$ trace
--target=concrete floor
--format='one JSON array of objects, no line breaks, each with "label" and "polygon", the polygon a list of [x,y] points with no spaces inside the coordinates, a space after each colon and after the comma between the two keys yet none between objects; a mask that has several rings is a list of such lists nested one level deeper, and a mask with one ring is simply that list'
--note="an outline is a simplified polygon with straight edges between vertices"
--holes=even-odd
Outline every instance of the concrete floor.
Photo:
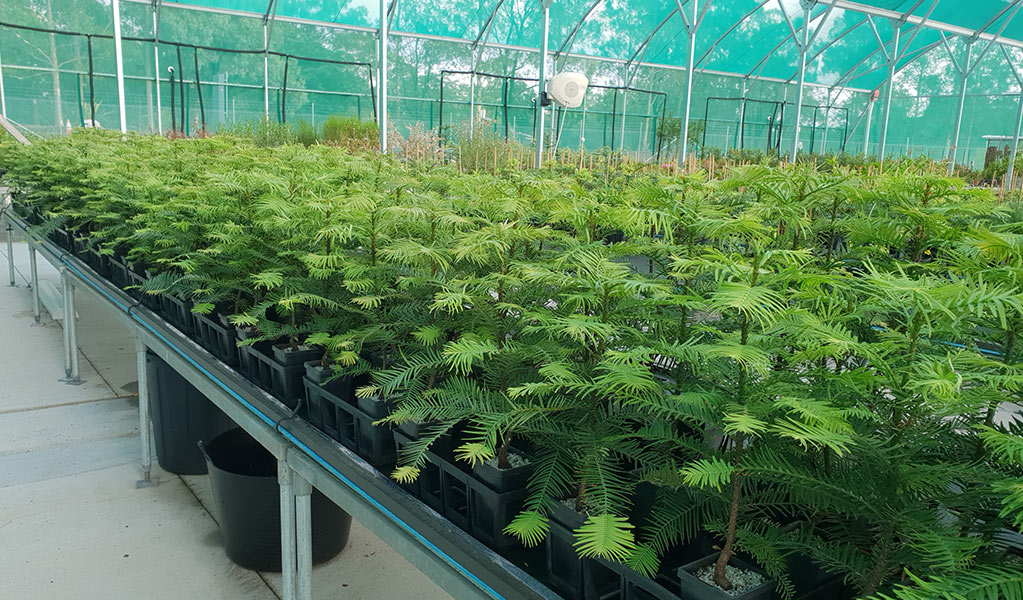
[{"label": "concrete floor", "polygon": [[[179,477],[154,467],[158,486],[136,490],[135,483],[140,478],[136,367],[132,335],[113,319],[87,290],[77,293],[83,386],[70,386],[58,381],[63,375],[62,330],[45,312],[41,324],[34,323],[31,312],[27,246],[15,243],[18,287],[8,287],[5,231],[0,234],[0,399],[0,597],[16,600],[123,599],[179,600],[184,598],[270,600],[280,597],[280,574],[257,573],[236,567],[224,556],[217,525],[208,511],[209,485],[207,476]],[[354,522],[349,545],[337,558],[313,570],[314,597],[318,599],[445,599],[450,597],[361,525]],[[41,277],[59,286],[59,275],[48,263],[39,260]]]}]

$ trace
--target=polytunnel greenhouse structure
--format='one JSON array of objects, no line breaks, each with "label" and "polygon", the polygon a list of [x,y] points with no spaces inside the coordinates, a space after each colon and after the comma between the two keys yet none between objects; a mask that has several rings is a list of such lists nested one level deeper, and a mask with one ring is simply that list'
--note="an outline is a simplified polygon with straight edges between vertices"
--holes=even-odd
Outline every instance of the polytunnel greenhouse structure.
[{"label": "polytunnel greenhouse structure", "polygon": [[1008,600],[1023,598],[1023,339],[1023,0],[5,0],[0,3],[0,253],[7,265],[0,310],[0,590],[15,600],[78,598],[633,600]]},{"label": "polytunnel greenhouse structure", "polygon": [[[84,125],[87,119],[112,128],[119,124],[116,37],[121,36],[125,128],[140,131],[167,131],[175,119],[183,131],[266,116],[277,121],[321,121],[334,112],[375,119],[378,112],[400,131],[417,123],[439,131],[476,119],[489,121],[500,135],[532,143],[539,119],[557,135],[545,138],[567,148],[618,148],[644,158],[659,154],[658,124],[670,116],[697,130],[680,152],[703,147],[773,149],[784,156],[796,152],[926,156],[982,166],[987,136],[1014,136],[1018,128],[1021,23],[1016,2],[963,3],[946,0],[879,1],[609,2],[605,0],[444,2],[352,2],[333,4],[291,1],[205,2],[124,1],[116,29],[111,8],[101,3],[56,0],[5,4],[0,47],[8,118],[41,131]],[[547,51],[546,74],[573,69],[588,75],[594,85],[581,108],[555,113],[535,110],[540,49]],[[178,96],[172,111],[169,67],[175,69]],[[376,110],[382,97],[388,110]]]}]

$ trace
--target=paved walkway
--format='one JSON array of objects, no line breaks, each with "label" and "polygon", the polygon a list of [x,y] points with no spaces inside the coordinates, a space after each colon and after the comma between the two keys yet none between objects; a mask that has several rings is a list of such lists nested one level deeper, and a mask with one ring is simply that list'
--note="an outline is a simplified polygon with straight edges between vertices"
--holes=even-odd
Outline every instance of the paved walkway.
[{"label": "paved walkway", "polygon": [[[234,566],[224,555],[216,523],[207,511],[209,488],[207,476],[181,477],[161,471],[154,463],[155,488],[135,489],[140,476],[139,461],[137,382],[134,339],[86,290],[77,292],[82,386],[70,386],[58,381],[63,375],[62,327],[44,312],[41,325],[33,322],[28,281],[28,250],[23,243],[14,244],[19,287],[7,286],[6,231],[0,233],[0,456],[0,597],[16,600],[140,600],[227,599],[272,600],[280,596],[280,575],[251,572]],[[336,559],[313,569],[314,598],[348,600],[445,599],[449,596],[357,522],[353,524],[350,544]],[[39,260],[40,276],[59,288],[59,275],[45,260]]]}]

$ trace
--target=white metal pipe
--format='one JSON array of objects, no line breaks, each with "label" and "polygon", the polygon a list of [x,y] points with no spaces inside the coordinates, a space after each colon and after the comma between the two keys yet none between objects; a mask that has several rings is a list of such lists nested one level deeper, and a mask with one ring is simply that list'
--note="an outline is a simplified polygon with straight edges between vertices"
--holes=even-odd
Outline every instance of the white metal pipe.
[{"label": "white metal pipe", "polygon": [[292,470],[285,460],[278,459],[278,476],[280,496],[281,546],[283,600],[296,600],[296,555],[297,551],[295,530],[296,526],[295,498],[292,481]]},{"label": "white metal pipe", "polygon": [[1019,106],[1017,114],[1017,119],[1014,138],[1008,166],[1005,186],[1007,190],[1012,188],[1012,180],[1014,173],[1014,167],[1019,145],[1019,138],[1021,134],[1021,129],[1023,129],[1023,89],[1021,89],[1019,100]]},{"label": "white metal pipe", "polygon": [[[960,90],[958,103],[952,144],[949,155],[950,160],[948,170],[950,175],[954,172],[954,168],[956,164],[958,148],[960,140],[961,128],[965,103],[966,91],[970,70],[973,41],[967,41],[965,59],[961,66],[959,86]],[[965,152],[963,157],[965,163]]]},{"label": "white metal pipe", "polygon": [[33,316],[36,323],[41,322],[41,306],[37,262],[37,252],[34,240],[29,235],[28,244],[29,250],[30,272],[33,300]]},{"label": "white metal pipe", "polygon": [[76,315],[75,310],[75,297],[74,286],[66,267],[61,272],[64,309],[64,321],[65,369],[66,377],[61,380],[69,384],[76,385],[82,383],[79,377],[79,368]]},{"label": "white metal pipe", "polygon": [[885,157],[885,150],[887,139],[887,133],[890,117],[891,104],[893,95],[894,83],[894,78],[896,71],[896,58],[899,54],[899,48],[901,28],[897,26],[894,30],[894,34],[893,47],[888,56],[888,70],[887,85],[885,103],[880,135],[878,155],[880,164],[883,168]]},{"label": "white metal pipe", "polygon": [[294,472],[293,479],[294,492],[296,497],[296,533],[297,555],[297,573],[296,590],[298,600],[312,600],[312,550],[311,497],[312,489],[310,483],[304,478]]},{"label": "white metal pipe", "polygon": [[619,150],[624,152],[625,148],[625,130],[627,110],[627,90],[623,89],[622,92],[622,111],[621,116],[620,139],[620,143]]},{"label": "white metal pipe", "polygon": [[124,77],[121,32],[120,5],[120,0],[112,0],[113,21],[114,29],[114,41],[116,72],[120,126],[121,134],[127,134],[126,111],[126,107],[124,87]]},{"label": "white metal pipe", "polygon": [[864,147],[864,155],[869,157],[870,132],[873,110],[875,101],[872,95],[868,100],[867,119],[865,128]]},{"label": "white metal pipe", "polygon": [[476,93],[475,88],[476,84],[475,67],[474,65],[471,70],[470,77],[470,114],[469,118],[470,130],[470,136],[472,136],[475,124],[475,99]]},{"label": "white metal pipe", "polygon": [[67,315],[69,311],[69,304],[71,284],[66,268],[62,268],[60,273],[64,316],[63,331],[63,336],[65,376],[59,381],[66,381],[70,378],[71,370],[71,353],[70,331],[67,321]]},{"label": "white metal pipe", "polygon": [[585,129],[587,108],[586,103],[584,97],[582,108],[582,112],[580,128],[579,144],[580,152],[583,152],[585,149]]},{"label": "white metal pipe", "polygon": [[7,234],[6,239],[8,264],[9,268],[9,287],[16,287],[16,279],[13,252],[13,228],[10,223],[7,223],[6,230]]},{"label": "white metal pipe", "polygon": [[381,152],[387,152],[388,134],[388,123],[387,108],[388,96],[387,92],[388,86],[388,53],[389,23],[387,17],[387,0],[380,0],[380,26],[378,34],[379,69],[378,120]]},{"label": "white metal pipe", "polygon": [[802,38],[799,45],[798,79],[795,102],[795,111],[793,144],[790,156],[790,161],[795,163],[799,149],[800,119],[801,121],[803,95],[805,87],[806,64],[810,35],[811,5],[807,2],[804,7],[804,19],[802,29]]},{"label": "white metal pipe", "polygon": [[551,0],[541,0],[541,34],[539,75],[536,105],[536,127],[534,132],[535,156],[534,166],[539,169],[543,164],[544,141],[544,120],[545,114],[542,100],[544,96],[547,77],[547,63],[549,48],[550,8]]},{"label": "white metal pipe", "polygon": [[137,372],[138,384],[139,426],[141,450],[141,467],[143,475],[142,485],[151,483],[151,474],[152,464],[150,430],[150,405],[148,381],[147,352],[147,346],[140,340],[136,339]]},{"label": "white metal pipe", "polygon": [[831,101],[829,96],[828,104],[825,108],[824,117],[824,130],[822,139],[821,154],[826,156],[827,152],[827,145],[829,128],[830,104]]},{"label": "white metal pipe", "polygon": [[6,101],[4,85],[3,72],[3,68],[2,57],[0,57],[0,116],[7,117]]},{"label": "white metal pipe", "polygon": [[268,27],[265,22],[263,27],[264,31],[264,62],[263,60],[264,82],[263,88],[264,94],[264,120],[269,122],[269,85],[268,62]]},{"label": "white metal pipe", "polygon": [[737,132],[737,136],[740,140],[740,144],[744,144],[743,134],[744,132],[744,124],[746,108],[747,90],[747,81],[744,77],[742,81],[740,110],[739,121],[739,128]]},{"label": "white metal pipe", "polygon": [[65,325],[69,332],[70,362],[71,367],[68,384],[77,385],[83,382],[80,377],[78,343],[75,289],[70,277],[68,277],[68,283],[65,303],[67,307],[65,314]]},{"label": "white metal pipe", "polygon": [[687,56],[686,79],[686,89],[683,122],[682,122],[680,143],[681,149],[679,161],[680,165],[684,166],[688,156],[688,140],[689,124],[691,116],[695,55],[696,33],[698,0],[690,0],[691,17],[687,25]]},{"label": "white metal pipe", "polygon": [[154,76],[156,92],[156,105],[158,132],[163,135],[162,118],[162,108],[160,86],[160,70],[157,9],[154,7],[152,14],[154,37]]}]

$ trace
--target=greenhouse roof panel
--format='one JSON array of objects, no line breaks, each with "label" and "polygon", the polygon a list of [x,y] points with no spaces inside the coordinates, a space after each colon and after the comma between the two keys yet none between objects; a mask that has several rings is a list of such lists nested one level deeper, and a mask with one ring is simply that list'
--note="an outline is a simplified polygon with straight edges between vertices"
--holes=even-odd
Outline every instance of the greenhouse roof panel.
[{"label": "greenhouse roof panel", "polygon": [[[549,46],[555,54],[578,54],[635,65],[640,62],[684,68],[688,61],[685,25],[679,9],[688,10],[695,1],[704,17],[697,34],[695,59],[698,69],[786,81],[795,79],[799,52],[792,33],[801,29],[805,14],[799,0],[552,0]],[[887,52],[891,49],[896,25],[900,26],[899,68],[923,51],[942,50],[942,33],[951,41],[979,37],[981,51],[992,38],[1023,48],[1023,0],[977,0],[967,3],[956,0],[818,0],[811,8],[811,32],[815,35],[808,54],[807,81],[814,84],[872,89],[882,85],[887,76]],[[393,3],[391,27],[394,32],[525,48],[540,47],[541,12],[539,0],[449,0],[440,4],[411,0],[388,0]],[[379,24],[379,0],[277,0],[276,16],[360,28],[376,28]],[[241,11],[258,17],[273,9],[271,0],[188,0],[183,3],[218,10]],[[629,79],[625,68],[621,80]]]}]

